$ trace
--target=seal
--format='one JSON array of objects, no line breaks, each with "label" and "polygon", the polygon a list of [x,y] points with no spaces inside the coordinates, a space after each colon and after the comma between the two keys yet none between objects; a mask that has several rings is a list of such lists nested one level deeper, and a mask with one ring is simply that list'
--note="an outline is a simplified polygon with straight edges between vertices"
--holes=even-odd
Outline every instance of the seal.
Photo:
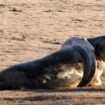
[{"label": "seal", "polygon": [[[74,82],[70,82],[71,80],[75,81],[76,82],[78,81],[73,80],[74,76],[73,77],[72,79],[70,78],[65,77],[65,72],[69,70],[72,66],[71,65],[79,63],[83,63],[83,72],[84,70],[83,76],[80,82],[79,86],[84,86],[88,84],[88,79],[90,75],[90,73],[95,71],[95,57],[93,47],[84,39],[78,38],[74,38],[71,46],[68,47],[64,45],[61,49],[47,56],[43,57],[43,58],[28,62],[20,63],[22,64],[17,64],[1,71],[0,72],[0,90],[9,90],[28,89],[57,89],[64,88],[64,89],[72,87],[76,87],[77,83],[75,86]],[[80,67],[75,66],[78,68]]]}]

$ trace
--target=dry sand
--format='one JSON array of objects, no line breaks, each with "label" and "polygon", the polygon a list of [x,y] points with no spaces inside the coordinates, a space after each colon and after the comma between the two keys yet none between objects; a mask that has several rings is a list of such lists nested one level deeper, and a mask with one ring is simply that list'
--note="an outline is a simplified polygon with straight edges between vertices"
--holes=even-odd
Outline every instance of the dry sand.
[{"label": "dry sand", "polygon": [[[20,62],[32,60],[37,59],[53,52],[60,48],[60,47],[65,40],[72,36],[82,36],[89,37],[103,35],[105,34],[105,0],[0,0],[0,65],[1,69]],[[49,90],[43,91],[37,91],[39,90],[31,91],[1,91],[0,94],[0,105],[34,105],[69,105],[73,104],[98,103],[105,104],[105,93],[104,86],[100,87],[101,88],[79,89],[82,91],[77,90],[73,90],[51,91],[49,93]],[[105,74],[103,74],[102,78],[104,83],[105,77],[104,79]]]}]

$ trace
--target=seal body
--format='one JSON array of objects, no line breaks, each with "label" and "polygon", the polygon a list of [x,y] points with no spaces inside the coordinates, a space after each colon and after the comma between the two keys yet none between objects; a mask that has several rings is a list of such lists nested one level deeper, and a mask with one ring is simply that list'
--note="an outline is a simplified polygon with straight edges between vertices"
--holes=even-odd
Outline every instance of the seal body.
[{"label": "seal body", "polygon": [[[83,39],[79,38],[75,38],[77,39],[72,42],[77,44],[72,44],[72,46],[70,47],[61,47],[63,48],[47,56],[40,59],[29,62],[18,64],[10,67],[1,71],[0,74],[0,90],[7,90],[28,89],[44,89],[48,88],[55,89],[64,88],[64,89],[72,87],[76,87],[79,83],[79,86],[84,86],[88,84],[88,79],[90,75],[90,73],[95,71],[95,57],[93,51],[93,49],[89,43]],[[83,76],[82,78],[81,72],[75,73],[79,76],[72,75],[76,72],[74,69],[80,69],[83,64]],[[86,45],[91,47],[81,47],[81,45]],[[74,65],[78,63],[78,67]],[[78,82],[78,78],[80,79],[80,83]],[[82,64],[82,65],[80,64],[81,62]],[[89,55],[91,54],[92,56]]]}]

